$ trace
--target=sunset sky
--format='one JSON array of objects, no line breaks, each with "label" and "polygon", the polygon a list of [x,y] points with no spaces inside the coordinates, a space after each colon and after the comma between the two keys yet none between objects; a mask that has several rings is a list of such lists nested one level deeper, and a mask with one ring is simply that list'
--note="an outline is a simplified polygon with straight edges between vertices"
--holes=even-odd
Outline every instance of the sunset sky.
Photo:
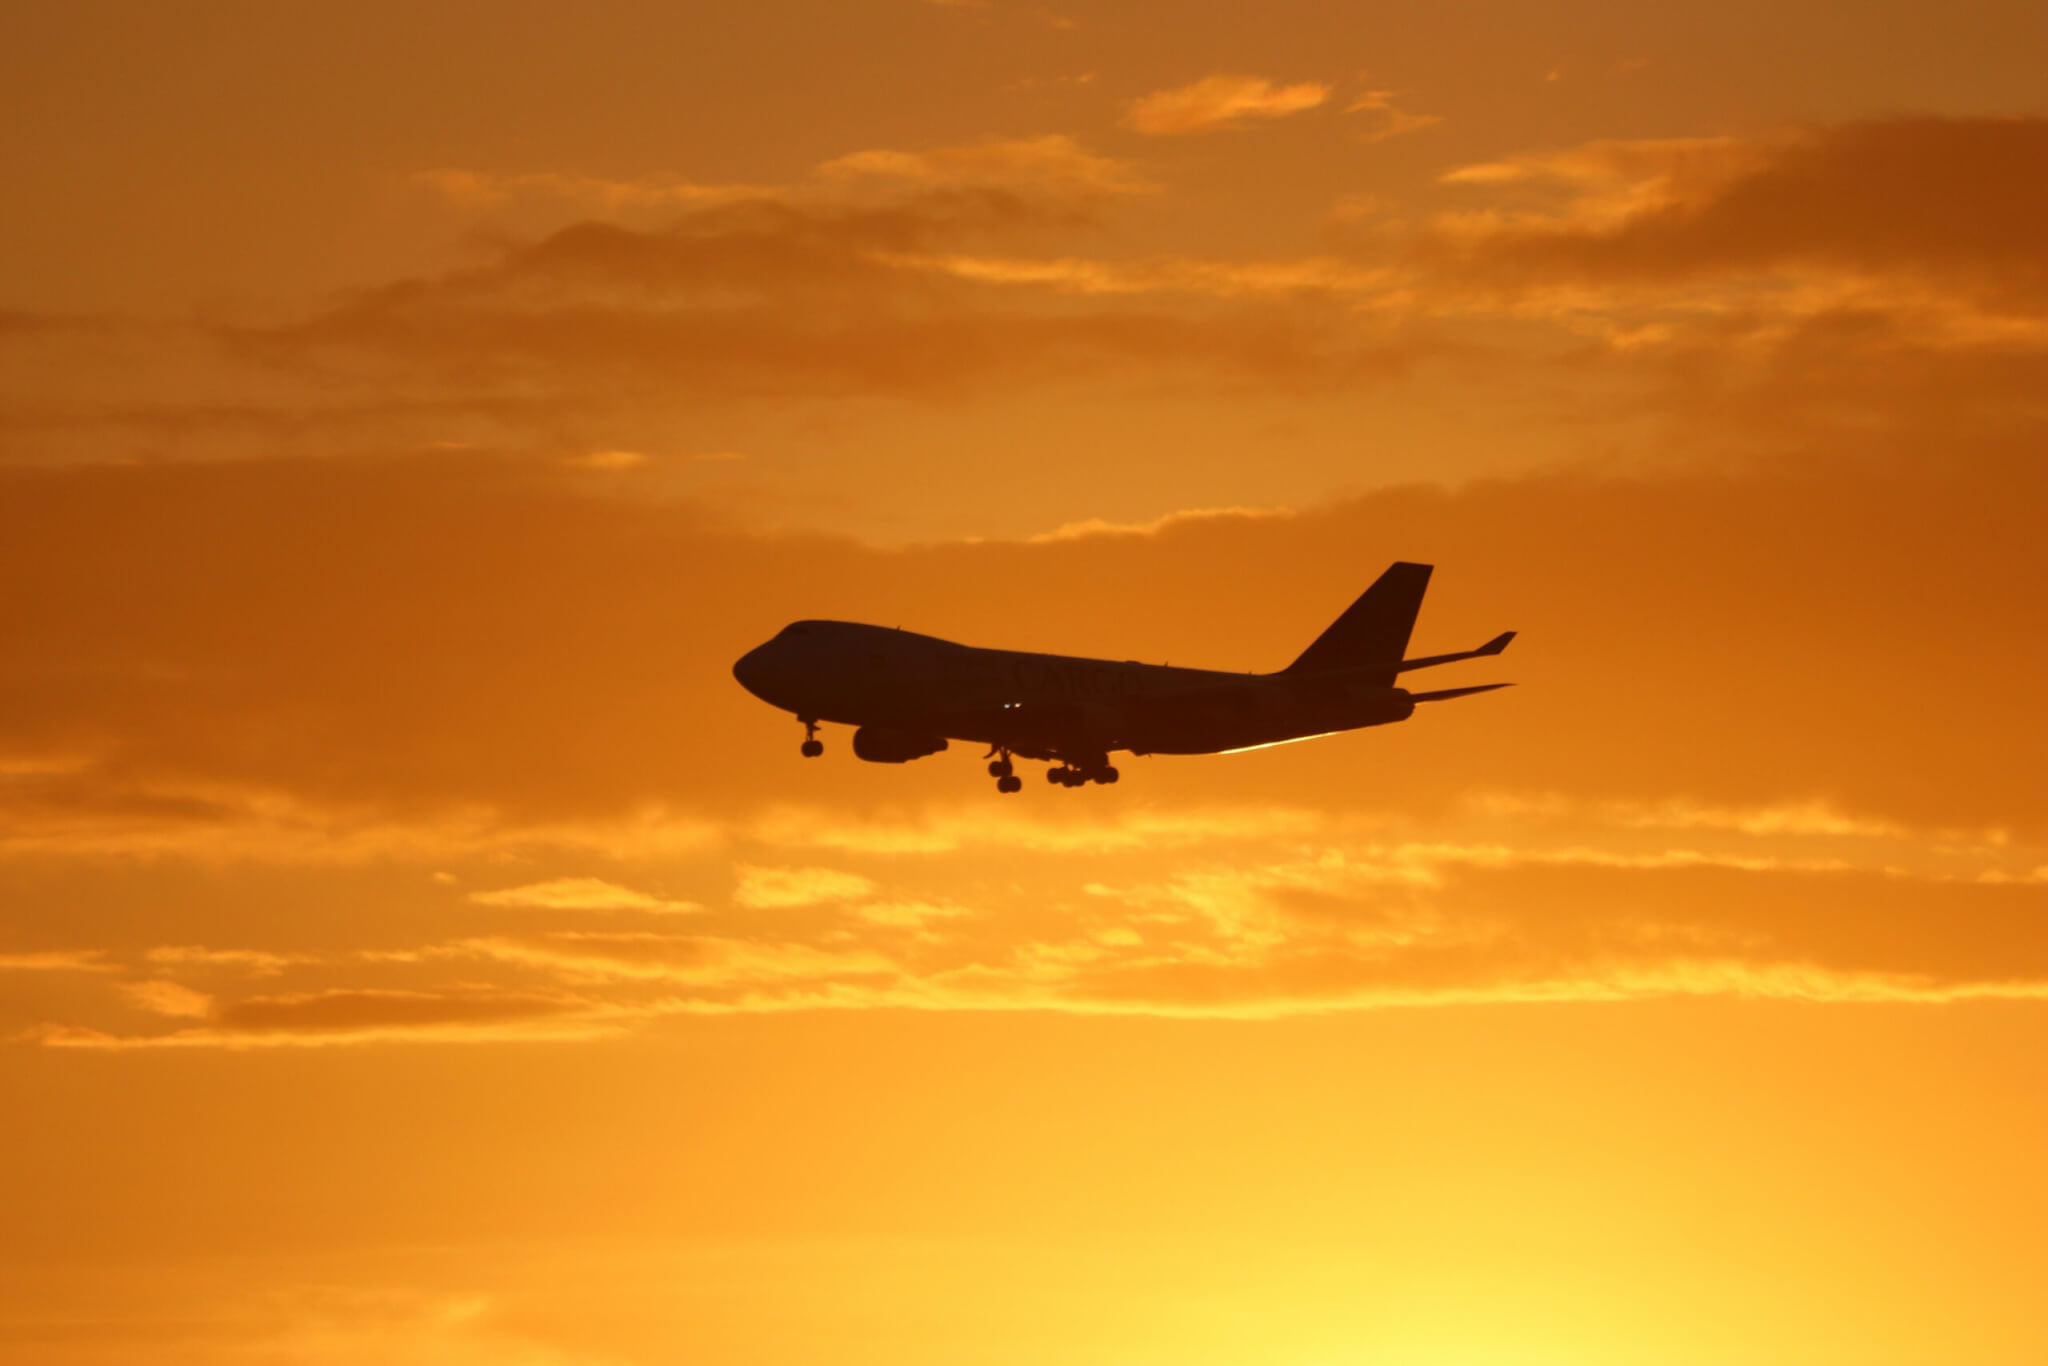
[{"label": "sunset sky", "polygon": [[[0,1287],[0,1361],[38,1366],[1043,1366],[2040,1366],[2048,1329],[2048,11],[2038,2],[1229,4],[878,0],[743,5],[76,1],[11,7],[0,62]],[[1394,559],[1436,564],[1416,653],[1521,633],[1505,657],[1432,671],[1430,687],[1517,682],[1383,729],[1227,757],[1127,759],[1118,786],[998,795],[969,745],[901,767],[798,755],[802,727],[739,689],[730,663],[793,618],[869,620],[977,644],[1243,670],[1281,668]]]}]

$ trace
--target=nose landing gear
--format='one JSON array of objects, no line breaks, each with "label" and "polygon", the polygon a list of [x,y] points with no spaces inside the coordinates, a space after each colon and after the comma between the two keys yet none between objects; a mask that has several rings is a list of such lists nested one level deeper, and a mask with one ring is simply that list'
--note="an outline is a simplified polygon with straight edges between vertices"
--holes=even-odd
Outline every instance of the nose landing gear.
[{"label": "nose landing gear", "polygon": [[818,723],[814,720],[800,718],[806,727],[807,737],[801,746],[800,753],[807,758],[814,758],[822,755],[824,748],[822,742],[817,739]]}]

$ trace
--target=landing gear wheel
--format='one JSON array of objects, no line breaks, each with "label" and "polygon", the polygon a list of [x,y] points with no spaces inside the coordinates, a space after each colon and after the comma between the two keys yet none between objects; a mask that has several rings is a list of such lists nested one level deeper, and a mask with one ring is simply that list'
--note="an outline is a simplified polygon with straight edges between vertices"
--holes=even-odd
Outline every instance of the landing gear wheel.
[{"label": "landing gear wheel", "polygon": [[1022,779],[1012,774],[999,775],[996,785],[998,792],[1008,794],[1021,790]]},{"label": "landing gear wheel", "polygon": [[1095,781],[1105,784],[1113,784],[1117,782],[1120,776],[1118,770],[1112,766],[1108,766],[1098,771],[1094,776]]},{"label": "landing gear wheel", "polygon": [[814,738],[805,740],[801,746],[801,752],[804,757],[809,758],[819,757],[823,753],[824,747],[821,741]]},{"label": "landing gear wheel", "polygon": [[987,767],[989,775],[1000,780],[1006,779],[1012,776],[1014,770],[1011,761],[1005,757],[990,762]]}]

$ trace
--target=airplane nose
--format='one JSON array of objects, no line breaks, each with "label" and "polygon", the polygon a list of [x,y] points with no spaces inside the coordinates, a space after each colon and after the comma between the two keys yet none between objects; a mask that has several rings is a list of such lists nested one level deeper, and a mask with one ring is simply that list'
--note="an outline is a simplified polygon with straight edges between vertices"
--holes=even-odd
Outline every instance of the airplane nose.
[{"label": "airplane nose", "polygon": [[766,680],[767,669],[764,657],[766,647],[762,646],[750,651],[734,663],[732,671],[736,679],[750,692],[758,696],[762,696],[762,688]]}]

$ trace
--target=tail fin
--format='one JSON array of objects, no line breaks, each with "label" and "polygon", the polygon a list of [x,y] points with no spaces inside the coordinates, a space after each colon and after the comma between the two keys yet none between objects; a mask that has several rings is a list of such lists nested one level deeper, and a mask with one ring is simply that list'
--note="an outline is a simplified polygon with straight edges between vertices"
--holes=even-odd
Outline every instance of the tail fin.
[{"label": "tail fin", "polygon": [[1390,567],[1284,672],[1292,674],[1327,671],[1373,669],[1384,673],[1384,683],[1391,686],[1401,665],[1432,571],[1432,565],[1397,562]]}]

